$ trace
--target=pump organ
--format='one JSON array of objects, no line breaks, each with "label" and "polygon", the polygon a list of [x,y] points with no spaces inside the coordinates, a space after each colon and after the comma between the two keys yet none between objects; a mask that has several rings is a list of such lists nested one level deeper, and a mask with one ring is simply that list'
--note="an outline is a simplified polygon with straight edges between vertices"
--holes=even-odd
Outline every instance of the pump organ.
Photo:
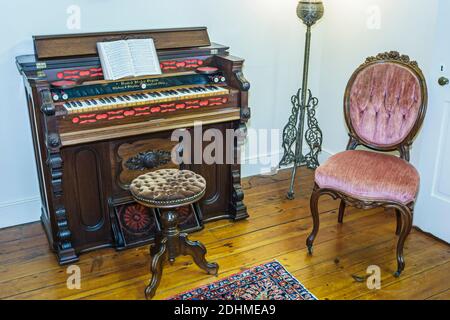
[{"label": "pump organ", "polygon": [[[16,63],[24,81],[38,173],[42,205],[41,219],[51,247],[57,254],[59,263],[63,264],[77,261],[80,253],[104,247],[126,248],[151,242],[159,226],[158,215],[133,202],[128,187],[132,179],[145,172],[176,166],[171,160],[170,152],[177,143],[170,140],[173,129],[193,130],[194,122],[201,121],[204,129],[215,128],[224,134],[227,129],[243,129],[250,116],[248,105],[249,84],[242,74],[243,60],[229,55],[228,47],[210,42],[206,28],[175,29],[45,36],[34,36],[35,54],[16,57]],[[183,219],[182,226],[186,231],[202,229],[203,223],[220,219],[240,220],[248,217],[240,180],[240,166],[236,160],[233,164],[185,164],[181,166],[201,174],[207,181],[207,193],[199,205],[179,209]],[[110,81],[104,80],[101,66],[96,49],[96,42],[151,37],[156,45],[163,75]],[[232,141],[225,148],[238,149],[237,142]],[[179,150],[184,154],[191,150]]]}]

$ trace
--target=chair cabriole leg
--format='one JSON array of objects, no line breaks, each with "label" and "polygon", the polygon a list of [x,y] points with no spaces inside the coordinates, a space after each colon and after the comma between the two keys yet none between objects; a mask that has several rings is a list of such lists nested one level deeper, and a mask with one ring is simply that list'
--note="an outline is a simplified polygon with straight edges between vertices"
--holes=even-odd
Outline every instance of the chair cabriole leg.
[{"label": "chair cabriole leg", "polygon": [[404,255],[403,254],[404,244],[412,228],[412,217],[413,213],[411,208],[404,206],[397,211],[400,213],[401,221],[401,230],[400,235],[398,241],[396,253],[397,253],[397,257],[398,269],[394,274],[395,278],[400,276],[405,267]]},{"label": "chair cabriole leg", "polygon": [[400,235],[402,227],[402,219],[400,211],[397,209],[395,209],[396,217],[397,224],[396,225],[396,234],[397,236]]},{"label": "chair cabriole leg", "polygon": [[344,200],[341,200],[339,209],[338,222],[342,224],[343,223],[344,215],[346,207],[346,204]]},{"label": "chair cabriole leg", "polygon": [[313,192],[310,199],[310,207],[311,213],[313,220],[313,229],[311,233],[308,237],[306,243],[308,249],[308,253],[312,256],[313,248],[313,243],[316,237],[319,230],[319,224],[320,226],[318,207],[318,201],[320,197],[320,189],[315,188]]}]

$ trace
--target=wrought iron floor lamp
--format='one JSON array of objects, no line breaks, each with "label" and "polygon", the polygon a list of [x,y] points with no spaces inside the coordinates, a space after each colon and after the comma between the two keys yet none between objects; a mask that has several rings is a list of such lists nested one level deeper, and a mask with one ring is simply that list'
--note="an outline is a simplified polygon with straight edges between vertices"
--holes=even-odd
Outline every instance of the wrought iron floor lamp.
[{"label": "wrought iron floor lamp", "polygon": [[[312,96],[311,92],[308,88],[308,79],[311,36],[311,27],[324,15],[324,7],[321,0],[305,0],[299,2],[297,9],[297,15],[307,27],[305,46],[303,76],[302,88],[298,90],[297,94],[292,97],[292,102],[293,106],[292,113],[283,131],[283,143],[284,155],[280,162],[280,166],[293,165],[290,188],[287,194],[287,199],[294,199],[294,185],[298,166],[305,165],[309,168],[314,169],[319,166],[318,155],[321,150],[322,142],[322,132],[319,127],[318,122],[315,116],[318,99]],[[310,150],[308,154],[303,155],[303,140],[304,136]],[[304,134],[305,124],[305,116],[307,116],[308,128]],[[295,151],[292,150],[295,142]]]}]

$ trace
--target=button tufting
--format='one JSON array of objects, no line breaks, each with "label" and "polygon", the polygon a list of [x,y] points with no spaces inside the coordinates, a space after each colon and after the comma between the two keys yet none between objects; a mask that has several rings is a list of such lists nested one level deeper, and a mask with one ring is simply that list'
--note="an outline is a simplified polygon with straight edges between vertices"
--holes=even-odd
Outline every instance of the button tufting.
[{"label": "button tufting", "polygon": [[143,202],[155,207],[173,206],[174,202],[178,205],[183,205],[183,203],[190,203],[194,200],[198,200],[204,193],[206,188],[206,181],[202,176],[187,170],[165,169],[144,174],[133,180],[130,186],[130,191],[134,197]]}]

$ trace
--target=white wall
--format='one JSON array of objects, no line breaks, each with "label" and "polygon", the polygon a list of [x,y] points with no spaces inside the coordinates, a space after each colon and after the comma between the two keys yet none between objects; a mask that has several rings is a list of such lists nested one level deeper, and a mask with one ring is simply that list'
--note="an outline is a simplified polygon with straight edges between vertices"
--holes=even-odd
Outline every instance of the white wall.
[{"label": "white wall", "polygon": [[[21,80],[14,64],[15,55],[32,53],[31,35],[46,34],[195,26],[208,26],[212,41],[230,45],[232,54],[246,58],[245,74],[252,84],[250,103],[253,112],[250,128],[282,129],[291,112],[290,97],[300,86],[305,27],[299,22],[295,14],[296,0],[169,0],[161,1],[139,0],[43,0],[39,1],[17,0],[3,3],[0,12],[1,47],[0,52],[0,108],[2,116],[0,120],[0,227],[37,220],[39,216],[38,190],[33,157],[32,145]],[[324,132],[324,156],[343,150],[347,142],[347,132],[343,118],[342,101],[345,85],[353,70],[368,56],[387,50],[399,50],[418,60],[427,75],[429,36],[434,30],[437,0],[324,0],[326,8],[325,16],[313,29],[313,39],[310,87],[315,95],[320,98],[319,115],[320,125]],[[66,26],[67,8],[75,4],[81,7],[81,30],[68,30]],[[381,29],[372,30],[367,28],[368,8],[377,5],[381,11]],[[244,175],[259,173],[259,166],[244,165],[243,170]],[[280,150],[269,150],[261,153],[277,154]],[[250,154],[249,157],[258,157],[262,154]],[[415,146],[416,153],[420,145],[420,141]]]},{"label": "white wall", "polygon": [[[15,0],[2,3],[0,14],[1,45],[0,54],[0,95],[1,99],[0,136],[0,227],[38,220],[39,212],[38,189],[31,140],[22,83],[14,63],[15,55],[33,53],[31,35],[68,33],[196,26],[208,26],[212,41],[230,45],[232,54],[246,58],[245,73],[252,85],[250,102],[253,112],[250,126],[254,128],[282,128],[290,110],[290,96],[299,85],[303,51],[304,31],[295,14],[296,0],[275,1],[271,0],[190,0],[158,0],[62,0],[58,1],[50,0],[35,1],[29,0]],[[81,9],[81,30],[68,30],[66,26],[67,8],[71,5],[78,5]],[[259,173],[259,166],[243,166],[244,175]],[[314,76],[312,81],[318,83],[318,78]],[[258,157],[252,153],[249,157]]]}]

